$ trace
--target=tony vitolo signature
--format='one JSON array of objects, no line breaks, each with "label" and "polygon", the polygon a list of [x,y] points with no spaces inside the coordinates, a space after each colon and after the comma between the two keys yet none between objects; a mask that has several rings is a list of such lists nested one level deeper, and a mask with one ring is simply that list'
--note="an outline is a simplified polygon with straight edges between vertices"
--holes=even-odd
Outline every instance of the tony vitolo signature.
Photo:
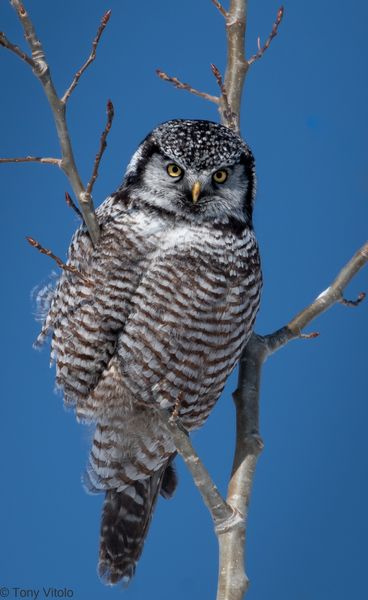
[{"label": "tony vitolo signature", "polygon": [[0,598],[13,597],[13,598],[24,599],[40,600],[46,598],[52,599],[61,598],[73,598],[74,592],[72,589],[64,587],[64,588],[49,587],[33,588],[27,588],[19,587],[13,586],[15,587],[0,587]]}]

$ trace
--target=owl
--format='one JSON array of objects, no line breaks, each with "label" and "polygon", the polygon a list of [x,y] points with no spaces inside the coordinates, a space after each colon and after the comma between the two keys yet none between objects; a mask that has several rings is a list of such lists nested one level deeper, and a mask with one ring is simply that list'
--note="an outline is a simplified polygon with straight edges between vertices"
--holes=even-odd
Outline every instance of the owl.
[{"label": "owl", "polygon": [[254,158],[246,143],[234,132],[222,125],[202,120],[172,120],[159,125],[143,141],[129,163],[122,185],[96,211],[101,233],[99,244],[95,248],[84,225],[77,230],[70,244],[68,262],[75,272],[64,271],[57,284],[38,341],[51,335],[51,355],[56,364],[56,382],[63,392],[65,404],[74,408],[79,421],[93,424],[94,434],[84,481],[89,491],[105,493],[100,532],[99,573],[105,583],[128,582],[136,568],[158,496],[171,497],[178,482],[173,465],[176,449],[160,415],[163,409],[176,413],[188,432],[199,428],[207,419],[251,334],[260,300],[261,278],[260,259],[252,223],[255,182]]}]

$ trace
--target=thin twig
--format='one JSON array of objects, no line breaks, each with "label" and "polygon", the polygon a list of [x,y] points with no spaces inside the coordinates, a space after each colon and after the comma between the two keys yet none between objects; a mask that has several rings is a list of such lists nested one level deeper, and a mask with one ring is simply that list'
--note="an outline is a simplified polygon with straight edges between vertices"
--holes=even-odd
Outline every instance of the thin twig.
[{"label": "thin twig", "polygon": [[40,253],[45,255],[49,257],[54,260],[61,269],[72,273],[76,275],[82,279],[87,285],[91,285],[90,280],[83,275],[76,267],[69,265],[65,263],[50,250],[43,247],[40,243],[30,236],[26,236],[28,243],[33,247],[37,249]]},{"label": "thin twig", "polygon": [[66,202],[69,207],[70,208],[75,211],[75,212],[83,221],[83,216],[81,212],[72,199],[68,192],[65,192],[65,198]]},{"label": "thin twig", "polygon": [[217,104],[220,102],[220,99],[216,96],[211,95],[207,93],[199,91],[190,86],[189,84],[181,82],[178,78],[167,75],[167,74],[159,69],[156,69],[156,73],[162,80],[167,81],[173,84],[176,88],[185,90],[191,93],[214,103]]},{"label": "thin twig", "polygon": [[3,32],[0,32],[0,45],[6,48],[16,54],[19,58],[27,63],[32,69],[36,69],[37,65],[35,61],[19,47],[9,41]]},{"label": "thin twig", "polygon": [[38,162],[44,164],[49,164],[61,167],[62,160],[57,158],[49,157],[39,157],[28,156],[24,157],[2,158],[0,158],[0,163],[9,163],[32,162]]},{"label": "thin twig", "polygon": [[91,196],[94,184],[98,176],[98,170],[101,159],[104,152],[107,146],[106,140],[111,128],[114,115],[114,108],[111,100],[108,100],[107,105],[107,120],[106,125],[101,135],[100,142],[100,147],[95,159],[92,175],[90,180],[87,185],[85,194]]},{"label": "thin twig", "polygon": [[217,0],[212,0],[213,3],[219,11],[223,16],[225,18],[229,17],[228,16],[228,13],[224,8],[221,3]]},{"label": "thin twig", "polygon": [[269,47],[274,37],[277,35],[279,26],[282,20],[284,13],[284,8],[285,7],[281,6],[278,11],[277,16],[272,28],[271,32],[263,46],[261,45],[259,36],[257,42],[258,48],[258,52],[248,59],[248,65],[252,64],[257,60],[261,58]]},{"label": "thin twig", "polygon": [[365,299],[366,295],[366,293],[364,292],[360,292],[356,300],[350,300],[343,298],[340,301],[340,303],[346,306],[351,307],[356,307]]},{"label": "thin twig", "polygon": [[216,79],[222,95],[223,111],[223,116],[225,120],[228,127],[235,129],[236,127],[236,114],[232,112],[231,106],[230,106],[228,98],[228,94],[222,78],[221,74],[219,70],[215,64],[211,64],[211,68],[212,72]]},{"label": "thin twig", "polygon": [[74,90],[78,83],[80,78],[92,62],[95,60],[96,56],[97,47],[103,32],[110,18],[111,14],[111,10],[108,10],[103,16],[100,23],[97,33],[93,41],[91,53],[85,62],[75,75],[73,80],[71,84],[61,99],[62,104],[66,104],[70,96]]}]

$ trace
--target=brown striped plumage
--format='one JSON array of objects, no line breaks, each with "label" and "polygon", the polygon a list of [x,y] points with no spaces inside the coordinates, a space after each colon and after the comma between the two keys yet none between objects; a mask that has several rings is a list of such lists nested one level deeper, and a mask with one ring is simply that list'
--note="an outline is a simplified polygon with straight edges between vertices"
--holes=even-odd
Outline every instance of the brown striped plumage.
[{"label": "brown striped plumage", "polygon": [[[97,424],[85,480],[90,491],[107,491],[102,520],[99,572],[106,582],[112,583],[132,577],[141,552],[158,493],[168,498],[176,487],[176,478],[171,464],[176,449],[160,419],[158,407],[178,411],[183,424],[189,431],[201,426],[208,416],[251,333],[259,303],[261,276],[258,250],[252,227],[252,209],[254,194],[253,158],[246,144],[225,127],[204,121],[171,121],[154,130],[142,144],[130,163],[122,187],[97,210],[102,235],[98,247],[93,248],[84,226],[74,234],[69,251],[69,264],[77,268],[80,274],[64,272],[59,280],[39,341],[52,332],[52,354],[56,361],[56,382],[63,390],[66,404],[75,406],[78,419]],[[166,170],[168,163],[180,166],[181,177],[173,182]],[[226,170],[226,183],[216,184],[212,174],[220,169]],[[195,182],[199,182],[201,194],[197,202],[189,195]]]}]

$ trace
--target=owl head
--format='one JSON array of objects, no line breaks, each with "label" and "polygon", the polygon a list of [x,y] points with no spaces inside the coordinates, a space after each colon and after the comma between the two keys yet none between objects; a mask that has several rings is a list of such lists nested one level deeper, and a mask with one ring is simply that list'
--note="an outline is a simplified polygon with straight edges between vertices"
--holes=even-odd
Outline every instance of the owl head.
[{"label": "owl head", "polygon": [[252,226],[252,214],[255,190],[254,158],[247,144],[235,133],[227,127],[213,122],[201,120],[172,120],[161,124],[150,133],[141,144],[129,163],[121,191],[126,192],[136,204],[144,204],[146,208],[168,215],[176,220],[184,220],[199,223],[209,222],[220,225],[228,225],[242,229]]}]

